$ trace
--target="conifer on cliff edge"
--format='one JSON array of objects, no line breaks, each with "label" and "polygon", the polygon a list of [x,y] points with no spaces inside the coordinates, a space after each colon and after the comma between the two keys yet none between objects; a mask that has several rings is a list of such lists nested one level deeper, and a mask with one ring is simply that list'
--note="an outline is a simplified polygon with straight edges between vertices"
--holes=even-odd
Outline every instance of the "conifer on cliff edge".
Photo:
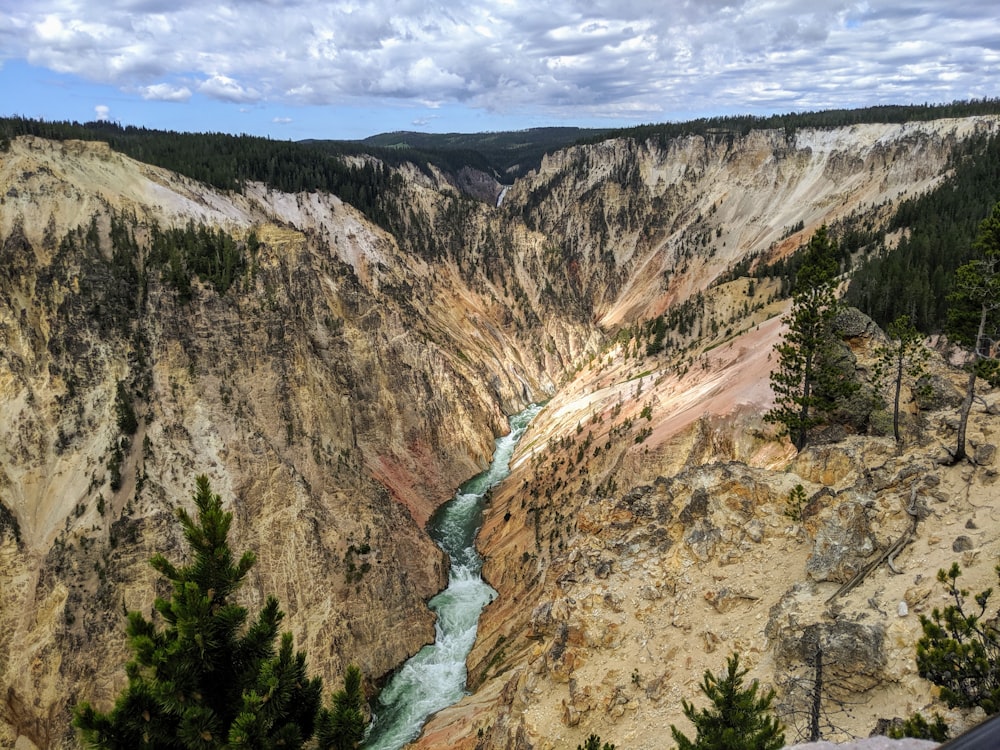
[{"label": "conifer on cliff edge", "polygon": [[[145,618],[140,612],[129,612],[126,631],[133,657],[126,666],[128,683],[109,712],[100,712],[85,701],[75,708],[74,722],[87,746],[104,750],[209,750],[217,748],[300,748],[312,739],[318,722],[327,722],[327,709],[321,708],[322,680],[308,677],[305,653],[293,651],[291,633],[283,633],[276,651],[275,642],[283,615],[273,595],[250,624],[248,610],[232,600],[257,558],[248,550],[236,561],[227,541],[233,514],[223,511],[220,496],[212,492],[207,476],[197,476],[194,502],[198,513],[194,519],[183,509],[177,513],[193,557],[189,564],[177,567],[160,554],[153,557],[150,564],[174,584],[171,599],[156,598],[154,608],[163,624]],[[329,734],[318,747],[332,746],[334,739]],[[357,747],[354,737],[345,747]]]},{"label": "conifer on cliff edge", "polygon": [[672,724],[671,732],[679,750],[779,750],[784,747],[784,735],[779,722],[772,714],[771,704],[775,696],[773,689],[758,696],[758,684],[755,680],[749,687],[743,687],[743,679],[748,670],[739,667],[739,654],[734,653],[727,661],[727,672],[723,678],[716,677],[709,669],[705,672],[701,689],[713,705],[699,710],[686,700],[682,701],[684,715],[694,724],[697,733],[693,742]]}]

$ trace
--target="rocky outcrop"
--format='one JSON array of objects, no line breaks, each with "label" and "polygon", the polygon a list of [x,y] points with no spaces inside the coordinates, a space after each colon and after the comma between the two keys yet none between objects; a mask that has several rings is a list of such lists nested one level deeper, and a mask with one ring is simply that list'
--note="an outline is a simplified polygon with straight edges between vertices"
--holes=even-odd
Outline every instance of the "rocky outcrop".
[{"label": "rocky outcrop", "polygon": [[820,522],[813,543],[813,551],[805,565],[809,577],[818,582],[829,581],[845,583],[857,574],[865,561],[875,551],[875,540],[870,528],[865,503],[867,498],[853,496],[835,498],[834,507],[830,509],[824,522]]},{"label": "rocky outcrop", "polygon": [[[994,559],[981,552],[996,542],[997,533],[968,520],[986,513],[995,490],[990,471],[940,466],[933,444],[898,453],[892,441],[852,438],[840,443],[810,447],[777,471],[736,462],[688,468],[673,476],[562,496],[557,506],[531,506],[537,490],[527,470],[495,496],[483,535],[501,596],[485,613],[469,664],[475,696],[433,718],[419,747],[444,739],[459,746],[501,747],[524,735],[536,749],[576,746],[591,733],[631,746],[656,747],[672,723],[684,728],[680,699],[696,700],[702,671],[722,669],[727,654],[740,651],[753,676],[778,690],[778,707],[790,739],[807,736],[818,660],[825,667],[821,701],[823,737],[841,739],[868,735],[882,717],[907,716],[934,703],[932,687],[917,676],[913,647],[920,633],[919,616],[941,600],[933,576],[957,557],[952,547],[959,536],[968,536],[973,549],[960,554],[973,591],[992,585]],[[840,594],[841,583],[914,527],[915,533],[890,562],[872,569],[856,587]],[[800,519],[791,518],[790,493],[800,483],[806,492]],[[484,729],[478,740],[464,740],[460,728]],[[993,418],[980,412],[979,428],[991,432]],[[502,683],[506,697],[502,709],[493,699]],[[957,714],[948,719],[960,728],[969,720]],[[512,559],[519,551],[525,562],[518,568]],[[941,532],[961,524],[962,534]]]}]

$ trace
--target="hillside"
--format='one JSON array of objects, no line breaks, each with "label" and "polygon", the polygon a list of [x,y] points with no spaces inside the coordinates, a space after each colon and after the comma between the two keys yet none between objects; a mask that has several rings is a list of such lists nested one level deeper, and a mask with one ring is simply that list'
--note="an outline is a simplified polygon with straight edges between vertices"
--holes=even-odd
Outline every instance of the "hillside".
[{"label": "hillside", "polygon": [[381,134],[367,138],[362,141],[365,146],[398,149],[413,160],[424,154],[452,155],[452,160],[478,155],[468,166],[476,166],[506,185],[538,168],[544,155],[560,150],[582,139],[599,137],[607,131],[566,127],[547,127],[514,132],[467,134],[432,134],[407,131]]},{"label": "hillside", "polygon": [[[706,666],[717,670],[730,650],[743,651],[755,676],[778,686],[789,713],[799,709],[790,678],[801,674],[803,633],[835,648],[863,633],[869,653],[841,652],[831,659],[865,678],[849,686],[851,713],[831,719],[840,736],[868,734],[877,719],[907,714],[933,701],[928,685],[916,677],[911,646],[921,612],[938,600],[933,575],[959,556],[973,589],[991,584],[997,548],[995,463],[996,393],[986,393],[969,430],[979,463],[947,468],[938,461],[951,437],[956,370],[936,360],[941,396],[899,455],[889,438],[857,434],[796,454],[760,417],[770,403],[771,349],[782,333],[781,279],[730,273],[742,264],[785,259],[822,224],[885,226],[899,201],[942,183],[956,149],[974,135],[997,134],[1000,117],[982,116],[903,123],[862,123],[840,128],[687,135],[667,141],[620,138],[559,150],[511,185],[499,206],[466,197],[438,165],[381,165],[373,157],[347,156],[336,174],[384,174],[384,191],[357,204],[322,190],[285,191],[255,179],[229,191],[129,158],[102,143],[15,136],[0,157],[0,590],[0,744],[24,750],[75,746],[68,711],[83,696],[107,704],[125,680],[122,606],[147,611],[155,591],[149,555],[181,548],[172,509],[188,501],[196,473],[207,473],[235,514],[235,545],[258,553],[250,604],[273,592],[288,614],[286,623],[329,685],[353,661],[373,686],[434,635],[425,601],[443,584],[444,560],[423,531],[426,520],[463,480],[484,468],[507,415],[539,400],[547,403],[519,447],[510,479],[494,493],[480,538],[488,579],[501,596],[485,613],[469,664],[471,697],[434,717],[421,742],[428,747],[575,747],[593,730],[622,747],[660,747]],[[913,492],[927,509],[893,576],[882,568],[855,591],[826,604],[840,580],[909,522],[905,507]],[[846,334],[862,370],[881,334],[863,322]],[[787,493],[801,483],[811,498],[801,523],[783,516]],[[671,322],[654,354],[644,326],[661,315]],[[137,418],[133,432],[120,415],[130,408]]]}]

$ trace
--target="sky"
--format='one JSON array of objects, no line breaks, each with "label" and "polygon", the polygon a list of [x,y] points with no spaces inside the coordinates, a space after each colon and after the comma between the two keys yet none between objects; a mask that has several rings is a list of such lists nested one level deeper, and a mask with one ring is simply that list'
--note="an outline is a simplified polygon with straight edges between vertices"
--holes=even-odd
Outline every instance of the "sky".
[{"label": "sky", "polygon": [[175,131],[244,133],[288,141],[311,138],[356,139],[389,131],[464,132],[506,131],[545,126],[616,127],[735,114],[761,115],[887,104],[932,103],[1000,96],[1000,2],[996,0],[531,0],[369,0],[0,0],[0,115],[83,122],[97,120]]}]

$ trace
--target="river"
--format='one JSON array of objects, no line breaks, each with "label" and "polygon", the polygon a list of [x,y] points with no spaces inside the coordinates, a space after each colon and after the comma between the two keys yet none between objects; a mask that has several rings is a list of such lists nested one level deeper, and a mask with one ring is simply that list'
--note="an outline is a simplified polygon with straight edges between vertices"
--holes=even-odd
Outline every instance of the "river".
[{"label": "river", "polygon": [[510,433],[497,439],[490,467],[461,486],[453,498],[439,509],[428,522],[428,533],[449,556],[451,563],[448,586],[428,603],[437,616],[435,642],[423,648],[400,668],[381,692],[373,714],[373,722],[363,746],[367,750],[396,750],[417,737],[428,717],[466,696],[466,658],[474,643],[481,610],[496,597],[496,593],[481,577],[483,560],[475,548],[475,536],[481,524],[484,499],[488,491],[508,476],[510,459],[530,420],[541,410],[541,406],[533,405],[510,418]]}]

